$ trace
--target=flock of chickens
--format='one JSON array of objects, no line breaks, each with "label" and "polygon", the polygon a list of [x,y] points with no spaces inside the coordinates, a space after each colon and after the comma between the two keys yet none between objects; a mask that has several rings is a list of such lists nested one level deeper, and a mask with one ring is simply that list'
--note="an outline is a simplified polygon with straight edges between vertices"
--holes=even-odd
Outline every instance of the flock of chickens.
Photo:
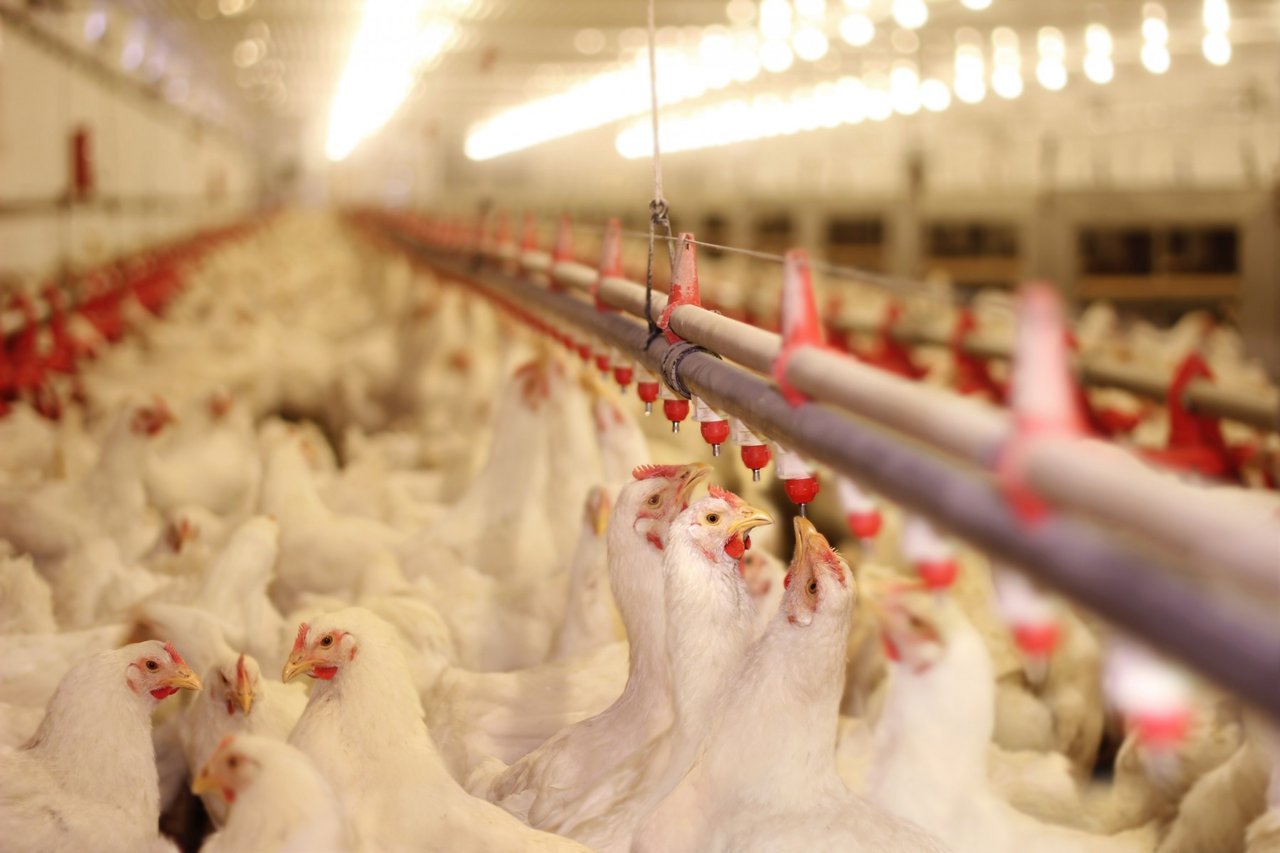
[{"label": "flock of chickens", "polygon": [[905,520],[890,507],[879,538],[837,551],[809,520],[796,518],[727,456],[713,467],[701,441],[642,426],[637,406],[581,363],[528,338],[488,304],[374,248],[329,217],[280,216],[205,259],[162,319],[134,311],[130,336],[112,348],[73,328],[99,356],[76,380],[83,404],[48,422],[22,403],[0,422],[0,843],[2,851],[627,851],[1155,851],[1280,851],[1280,744],[1267,721],[1203,684],[1195,686],[1186,730],[1155,737],[1109,710],[1102,687],[1107,626],[1058,602],[1062,638],[1047,661],[1024,661],[993,607],[992,566],[962,548],[960,576],[949,589],[922,589],[898,551]]}]

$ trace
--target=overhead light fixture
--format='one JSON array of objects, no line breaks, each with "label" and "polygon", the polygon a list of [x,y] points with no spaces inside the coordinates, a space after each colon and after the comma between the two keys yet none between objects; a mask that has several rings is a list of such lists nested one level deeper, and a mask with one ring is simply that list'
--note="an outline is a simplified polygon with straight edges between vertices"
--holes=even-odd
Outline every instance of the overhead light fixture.
[{"label": "overhead light fixture", "polygon": [[1017,98],[1023,91],[1019,39],[1015,31],[1008,27],[1002,26],[995,29],[992,34],[993,58],[992,89],[1001,97],[1008,99]]},{"label": "overhead light fixture", "polygon": [[[740,98],[700,108],[687,113],[665,116],[660,129],[660,142],[664,154],[718,147],[756,140],[857,124],[869,119],[880,121],[889,118],[895,109],[888,89],[892,83],[882,74],[870,74],[865,81],[849,76],[796,90],[787,98],[766,94],[749,100]],[[652,156],[651,126],[642,120],[617,133],[615,148],[623,158],[632,159]],[[922,86],[917,98],[917,108],[925,93]],[[931,101],[939,110],[937,97],[935,92]],[[899,86],[907,76],[899,71]],[[911,67],[908,72],[913,79],[916,71]]]},{"label": "overhead light fixture", "polygon": [[893,18],[898,25],[910,29],[917,29],[923,26],[928,20],[928,7],[924,0],[894,0],[891,9]]},{"label": "overhead light fixture", "polygon": [[1113,40],[1109,30],[1104,24],[1094,23],[1086,28],[1085,37],[1086,53],[1083,64],[1084,75],[1091,81],[1100,85],[1108,83],[1114,78],[1114,64],[1111,56],[1113,48]]},{"label": "overhead light fixture", "polygon": [[797,57],[805,61],[812,62],[820,60],[828,53],[829,45],[827,37],[816,25],[805,25],[797,29],[792,39],[792,46]]},{"label": "overhead light fixture", "polygon": [[1143,40],[1140,56],[1142,63],[1147,70],[1155,74],[1162,74],[1169,70],[1171,60],[1168,48],[1169,33],[1164,6],[1157,2],[1148,2],[1143,4],[1143,21],[1141,29]]},{"label": "overhead light fixture", "polygon": [[889,91],[894,111],[904,115],[913,115],[919,112],[921,105],[920,81],[917,69],[913,62],[902,60],[893,64],[889,80]]},{"label": "overhead light fixture", "polygon": [[920,86],[920,98],[922,106],[927,110],[933,112],[942,112],[951,105],[951,93],[945,83],[937,79],[929,79],[922,82]]},{"label": "overhead light fixture", "polygon": [[766,70],[775,73],[780,73],[789,69],[794,61],[794,54],[788,43],[784,41],[766,41],[760,46],[759,57],[761,66]]},{"label": "overhead light fixture", "polygon": [[979,11],[985,10],[991,6],[993,0],[961,0],[962,4],[963,5],[970,10]]},{"label": "overhead light fixture", "polygon": [[1036,78],[1044,88],[1051,91],[1061,91],[1067,85],[1067,73],[1065,65],[1065,39],[1061,31],[1054,27],[1042,27],[1038,33],[1037,40],[1039,59],[1036,68]]},{"label": "overhead light fixture", "polygon": [[873,40],[875,33],[875,25],[865,13],[855,12],[844,17],[841,21],[839,31],[842,39],[851,46],[858,47],[865,46]]},{"label": "overhead light fixture", "polygon": [[1224,66],[1228,64],[1232,56],[1232,46],[1228,37],[1222,33],[1206,33],[1202,41],[1202,50],[1207,61],[1218,66]]},{"label": "overhead light fixture", "polygon": [[1227,0],[1204,0],[1202,18],[1206,31],[1202,41],[1202,50],[1207,61],[1218,66],[1224,66],[1229,63],[1232,55],[1232,47],[1228,34],[1230,26],[1230,12]]},{"label": "overhead light fixture", "polygon": [[761,0],[758,14],[760,32],[764,39],[773,41],[784,40],[790,37],[793,29],[793,8],[787,0]]},{"label": "overhead light fixture", "polygon": [[955,57],[955,74],[953,88],[957,98],[966,104],[976,104],[982,101],[986,96],[985,65],[981,45],[966,42],[957,46]]},{"label": "overhead light fixture", "polygon": [[420,68],[440,55],[455,35],[456,27],[452,22],[441,20],[423,26],[420,19],[424,0],[368,0],[332,104],[325,153],[331,161],[342,161],[364,140],[375,133],[392,118],[412,89]]},{"label": "overhead light fixture", "polygon": [[[650,105],[650,79],[647,53],[642,52],[634,61],[622,67],[600,73],[564,91],[514,107],[470,128],[463,149],[470,160],[488,160],[648,112]],[[735,81],[746,82],[757,76],[762,66],[789,67],[793,59],[790,47],[784,42],[766,43],[757,56],[754,38],[733,38],[727,60],[723,45],[714,36],[709,43],[704,39],[694,51],[660,47],[657,52],[658,101],[662,105],[674,104],[724,87]]]}]

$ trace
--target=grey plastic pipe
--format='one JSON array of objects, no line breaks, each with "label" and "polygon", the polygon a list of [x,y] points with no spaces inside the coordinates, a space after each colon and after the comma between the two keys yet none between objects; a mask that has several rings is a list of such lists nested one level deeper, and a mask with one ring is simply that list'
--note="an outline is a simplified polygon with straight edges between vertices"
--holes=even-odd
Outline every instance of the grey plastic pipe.
[{"label": "grey plastic pipe", "polygon": [[[1186,555],[1198,574],[1235,583],[1270,597],[1280,597],[1280,520],[1260,521],[1258,513],[1241,513],[1234,504],[1219,500],[1097,442],[1056,443],[1031,452],[1026,477],[1036,492],[1060,507],[1124,528]],[[828,403],[988,470],[1013,433],[1009,415],[996,407],[885,373],[839,353],[811,348],[798,350],[788,364],[786,380],[811,398]],[[683,305],[672,311],[671,328],[685,340],[696,342],[758,373],[768,374],[782,344],[779,335],[698,307]],[[607,278],[600,284],[601,301],[636,316],[643,316],[644,286],[625,279]],[[578,263],[555,263],[543,253],[524,253],[522,263],[544,261],[558,280],[585,291],[596,281],[596,270]],[[653,313],[658,317],[666,306],[665,294],[653,293]]]},{"label": "grey plastic pipe", "polygon": [[[708,354],[693,351],[680,360],[680,381],[714,407],[742,419],[773,438],[919,512],[998,559],[1014,564],[1133,634],[1148,641],[1280,719],[1280,624],[1266,606],[1218,588],[1209,594],[1176,566],[1176,557],[1158,554],[1128,538],[1085,521],[1057,514],[1036,527],[1019,521],[987,477],[819,403],[790,407],[771,383]],[[567,321],[659,372],[671,347],[660,337],[646,348],[647,331],[640,322],[619,314],[599,311],[576,296],[537,287],[501,271],[468,269],[466,265],[402,240],[402,244],[448,276],[468,281],[488,292]]]}]

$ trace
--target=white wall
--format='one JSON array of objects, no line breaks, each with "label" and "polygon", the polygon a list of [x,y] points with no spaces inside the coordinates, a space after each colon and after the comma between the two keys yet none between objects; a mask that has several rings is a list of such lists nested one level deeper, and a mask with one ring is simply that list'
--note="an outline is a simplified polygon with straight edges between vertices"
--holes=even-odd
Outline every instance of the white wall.
[{"label": "white wall", "polygon": [[[109,257],[233,219],[255,205],[258,179],[253,153],[238,139],[199,129],[193,121],[165,103],[112,87],[79,66],[72,66],[23,33],[0,22],[0,273],[43,274],[68,257],[77,265],[97,263]],[[70,182],[71,134],[79,124],[89,128],[98,202],[59,211],[50,203],[66,193]],[[111,210],[102,203],[109,199],[124,199],[125,205]]]}]

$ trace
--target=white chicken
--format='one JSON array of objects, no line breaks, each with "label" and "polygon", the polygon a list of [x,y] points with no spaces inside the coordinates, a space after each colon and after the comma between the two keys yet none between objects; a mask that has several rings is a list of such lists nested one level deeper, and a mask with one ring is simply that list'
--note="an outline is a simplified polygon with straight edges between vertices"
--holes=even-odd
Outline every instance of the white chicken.
[{"label": "white chicken", "polygon": [[609,491],[604,486],[595,486],[588,492],[584,507],[584,516],[577,546],[569,569],[569,590],[564,619],[553,640],[549,660],[560,660],[591,651],[618,639],[619,616],[608,585],[606,532],[612,507]]},{"label": "white chicken", "polygon": [[1157,839],[1151,826],[1114,836],[1101,836],[1038,821],[1018,811],[991,791],[987,778],[987,752],[994,725],[995,697],[990,658],[981,638],[949,596],[937,596],[923,590],[907,590],[890,596],[884,607],[883,626],[886,642],[897,659],[891,671],[885,706],[874,735],[874,753],[866,790],[872,801],[940,836],[957,851],[1132,851],[1151,851]]},{"label": "white chicken", "polygon": [[301,626],[282,676],[285,682],[304,674],[316,680],[309,702],[288,741],[305,753],[348,805],[358,833],[365,842],[381,849],[490,850],[581,850],[573,843],[529,828],[495,806],[467,794],[450,776],[422,720],[422,709],[393,629],[368,611],[350,607]]},{"label": "white chicken", "polygon": [[713,485],[708,496],[696,501],[672,520],[662,561],[667,619],[665,628],[674,721],[668,729],[611,770],[594,791],[559,820],[566,834],[602,851],[629,849],[635,824],[674,787],[693,763],[740,661],[755,633],[755,608],[737,567],[750,543],[750,530],[772,522],[772,517]]},{"label": "white chicken", "polygon": [[[193,773],[207,762],[224,738],[233,734],[255,735],[280,741],[287,739],[307,703],[307,694],[295,685],[286,685],[262,676],[258,662],[251,656],[234,654],[211,666],[203,678],[203,689],[187,707],[180,725],[180,736],[188,768]],[[225,823],[225,800],[205,794],[204,803],[216,826]]]},{"label": "white chicken", "polygon": [[34,737],[17,752],[0,755],[0,836],[7,851],[41,853],[88,850],[115,851],[163,850],[172,848],[158,837],[159,795],[149,716],[157,703],[181,689],[199,689],[201,683],[172,646],[153,640],[93,655],[72,668],[62,680]]},{"label": "white chicken", "polygon": [[640,466],[633,471],[634,480],[622,488],[607,528],[610,585],[628,636],[630,650],[626,688],[605,711],[555,736],[485,786],[472,781],[470,786],[537,827],[561,818],[565,808],[592,790],[603,774],[663,731],[671,723],[670,690],[666,650],[662,562],[670,522],[687,507],[691,493],[710,473],[710,466],[697,463],[685,466]]},{"label": "white chicken", "polygon": [[944,847],[917,827],[863,800],[846,789],[835,768],[835,743],[845,648],[855,594],[854,581],[847,565],[806,518],[795,517],[796,549],[786,580],[787,590],[764,635],[754,643],[734,678],[721,713],[691,770],[635,830],[634,853],[701,853],[705,851],[884,851],[942,851]]},{"label": "white chicken", "polygon": [[282,741],[240,733],[224,738],[195,777],[191,790],[208,800],[214,796],[226,805],[229,816],[224,826],[205,841],[201,853],[352,853],[360,849],[340,798],[304,753]]}]

